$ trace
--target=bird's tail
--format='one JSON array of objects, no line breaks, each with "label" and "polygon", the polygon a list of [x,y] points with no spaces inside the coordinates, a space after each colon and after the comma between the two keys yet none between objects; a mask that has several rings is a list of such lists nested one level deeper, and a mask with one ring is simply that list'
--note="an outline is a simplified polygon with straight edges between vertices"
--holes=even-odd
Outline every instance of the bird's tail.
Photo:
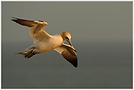
[{"label": "bird's tail", "polygon": [[29,58],[36,54],[35,49],[35,47],[29,47],[31,48],[27,48],[26,50],[16,53],[17,54],[21,54],[25,56],[25,58]]}]

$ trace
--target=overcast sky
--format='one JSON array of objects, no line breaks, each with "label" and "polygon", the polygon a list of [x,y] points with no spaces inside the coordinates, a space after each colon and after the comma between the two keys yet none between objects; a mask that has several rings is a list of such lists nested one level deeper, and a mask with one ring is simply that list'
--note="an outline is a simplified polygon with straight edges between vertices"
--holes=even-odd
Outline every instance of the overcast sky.
[{"label": "overcast sky", "polygon": [[47,21],[48,25],[46,29],[47,32],[53,35],[57,34],[63,31],[68,31],[72,34],[72,38],[73,42],[79,42],[83,41],[90,42],[108,42],[108,41],[112,42],[127,41],[131,41],[132,36],[132,2],[13,2],[9,1],[11,2],[2,2],[2,29],[3,41],[8,42],[10,41],[14,42],[18,42],[18,40],[23,41],[32,41],[29,35],[29,28],[21,26],[11,21],[11,17],[16,17],[28,19],[39,20]]}]

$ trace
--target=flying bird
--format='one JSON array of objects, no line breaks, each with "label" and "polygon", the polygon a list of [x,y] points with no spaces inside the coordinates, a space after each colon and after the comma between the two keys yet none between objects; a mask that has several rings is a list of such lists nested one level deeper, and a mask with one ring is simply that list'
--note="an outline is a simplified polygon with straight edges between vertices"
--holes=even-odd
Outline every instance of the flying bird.
[{"label": "flying bird", "polygon": [[[54,50],[61,54],[61,55],[75,67],[77,67],[78,62],[77,59],[77,54],[75,49],[72,45],[71,40],[71,35],[70,33],[65,31],[66,32],[62,32],[57,35],[51,35],[49,34],[44,30],[48,24],[49,23],[39,20],[27,20],[14,17],[12,17],[12,21],[13,21],[21,25],[26,26],[30,28],[29,32],[31,37],[32,37],[34,41],[34,45],[33,45],[25,50],[17,53],[17,54],[21,54],[25,56],[25,58],[29,58],[33,56],[33,55],[40,54],[44,52],[51,51],[49,50]],[[69,44],[65,44],[64,41],[66,40]]]}]

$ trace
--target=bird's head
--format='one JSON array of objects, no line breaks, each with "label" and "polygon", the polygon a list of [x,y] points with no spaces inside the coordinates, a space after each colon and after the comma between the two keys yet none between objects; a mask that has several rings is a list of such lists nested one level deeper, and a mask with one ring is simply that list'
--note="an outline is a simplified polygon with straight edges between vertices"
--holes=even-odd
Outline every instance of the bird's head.
[{"label": "bird's head", "polygon": [[65,39],[69,44],[70,45],[72,46],[71,38],[71,34],[68,32],[61,32],[60,34],[64,41]]}]

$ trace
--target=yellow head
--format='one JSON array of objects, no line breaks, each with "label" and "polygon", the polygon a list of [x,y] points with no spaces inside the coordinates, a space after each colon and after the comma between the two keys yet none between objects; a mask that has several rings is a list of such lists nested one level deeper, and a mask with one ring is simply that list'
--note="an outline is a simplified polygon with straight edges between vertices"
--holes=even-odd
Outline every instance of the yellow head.
[{"label": "yellow head", "polygon": [[71,39],[71,34],[68,32],[61,32],[60,34],[64,41],[65,39],[69,44],[70,45],[72,46]]}]

